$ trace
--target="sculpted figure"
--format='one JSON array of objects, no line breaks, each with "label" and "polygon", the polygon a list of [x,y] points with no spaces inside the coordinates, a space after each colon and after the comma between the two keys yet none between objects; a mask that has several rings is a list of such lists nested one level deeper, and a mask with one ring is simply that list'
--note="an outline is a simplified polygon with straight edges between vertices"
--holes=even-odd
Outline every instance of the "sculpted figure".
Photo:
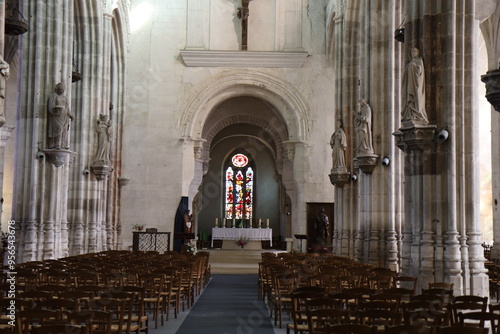
[{"label": "sculpted figure", "polygon": [[420,123],[428,124],[428,120],[425,108],[425,74],[423,61],[419,54],[419,50],[416,48],[412,48],[411,53],[412,59],[407,66],[406,71],[403,76],[402,91],[403,104],[402,119],[404,121],[416,121]]},{"label": "sculpted figure", "polygon": [[328,245],[329,237],[329,219],[325,212],[324,208],[323,208],[317,213],[316,226],[316,241],[322,246]]},{"label": "sculpted figure", "polygon": [[347,142],[345,133],[342,127],[342,121],[337,119],[336,123],[336,127],[335,131],[331,137],[330,144],[333,151],[332,152],[333,169],[340,168],[346,168],[345,159],[345,151],[347,147]]},{"label": "sculpted figure", "polygon": [[105,164],[110,165],[110,150],[112,134],[111,126],[111,122],[108,116],[104,114],[100,114],[97,123],[96,131],[98,136],[97,141],[97,149],[95,158],[96,162]]},{"label": "sculpted figure", "polygon": [[69,129],[74,116],[70,113],[68,100],[65,94],[66,86],[62,83],[58,83],[56,86],[54,91],[49,98],[48,105],[48,148],[54,149],[69,149]]},{"label": "sculpted figure", "polygon": [[1,74],[0,83],[0,98],[6,99],[5,98],[5,93],[6,81],[9,77],[10,73],[10,67],[8,63],[0,56],[0,76]]},{"label": "sculpted figure", "polygon": [[357,143],[356,150],[357,154],[373,154],[372,133],[371,126],[372,128],[372,112],[371,108],[363,98],[359,100],[360,107],[360,111],[358,113],[354,112],[355,116],[354,121]]}]

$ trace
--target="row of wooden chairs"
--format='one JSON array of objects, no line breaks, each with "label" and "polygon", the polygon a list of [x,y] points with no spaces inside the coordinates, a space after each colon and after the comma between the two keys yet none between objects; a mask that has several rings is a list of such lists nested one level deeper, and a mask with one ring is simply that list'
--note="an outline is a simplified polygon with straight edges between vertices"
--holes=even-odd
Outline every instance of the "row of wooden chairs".
[{"label": "row of wooden chairs", "polygon": [[[3,281],[0,297],[0,307],[3,314],[0,318],[0,329],[12,329],[7,307],[13,301],[16,305],[17,330],[19,334],[34,333],[37,326],[46,325],[54,326],[62,323],[79,326],[87,333],[148,333],[149,321],[153,320],[156,328],[164,323],[164,317],[167,321],[173,311],[175,318],[181,310],[192,307],[196,295],[200,294],[210,278],[209,252],[200,252],[196,255],[170,252],[165,254],[138,252],[113,251],[48,261],[29,262],[19,265],[18,272],[19,282],[16,282],[16,299],[8,298],[9,283],[5,274],[1,276]],[[107,313],[110,320],[104,320],[99,317],[100,312]],[[28,274],[19,276],[19,271]],[[115,310],[109,309],[114,304]],[[104,300],[107,304],[101,305]]]}]

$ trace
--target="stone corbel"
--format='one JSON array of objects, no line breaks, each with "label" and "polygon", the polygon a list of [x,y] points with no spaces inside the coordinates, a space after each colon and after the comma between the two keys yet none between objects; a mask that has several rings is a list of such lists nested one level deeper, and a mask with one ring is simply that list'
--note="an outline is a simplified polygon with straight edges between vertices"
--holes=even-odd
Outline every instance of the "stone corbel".
[{"label": "stone corbel", "polygon": [[436,143],[435,139],[437,126],[435,125],[426,125],[414,124],[412,125],[403,127],[393,133],[395,137],[396,141],[396,145],[402,150],[406,152],[411,151],[418,150],[423,151],[434,147]]},{"label": "stone corbel", "polygon": [[332,184],[338,187],[342,187],[349,182],[350,178],[350,174],[345,167],[341,167],[339,168],[334,168],[331,170],[331,174],[329,174],[330,180]]},{"label": "stone corbel", "polygon": [[353,159],[354,165],[355,168],[359,168],[363,173],[368,174],[372,174],[372,173],[377,165],[379,156],[374,154],[365,154],[361,155],[357,155],[355,159]]},{"label": "stone corbel", "polygon": [[93,173],[98,181],[104,180],[108,175],[112,173],[114,169],[113,168],[112,166],[103,164],[96,164],[91,166],[92,173]]},{"label": "stone corbel", "polygon": [[300,142],[299,141],[289,140],[283,142],[285,154],[285,158],[292,162],[294,161],[295,151],[295,145]]},{"label": "stone corbel", "polygon": [[497,112],[500,112],[500,68],[498,69],[492,70],[481,76],[481,81],[485,83],[486,89],[486,98],[492,105]]},{"label": "stone corbel", "polygon": [[195,138],[191,139],[194,145],[193,146],[194,156],[196,160],[201,159],[203,155],[203,146],[206,141],[206,139],[198,138]]},{"label": "stone corbel", "polygon": [[76,153],[69,150],[59,149],[44,149],[43,152],[47,158],[47,161],[52,164],[57,168],[62,166],[68,161],[67,158],[71,158],[72,156],[76,155]]}]

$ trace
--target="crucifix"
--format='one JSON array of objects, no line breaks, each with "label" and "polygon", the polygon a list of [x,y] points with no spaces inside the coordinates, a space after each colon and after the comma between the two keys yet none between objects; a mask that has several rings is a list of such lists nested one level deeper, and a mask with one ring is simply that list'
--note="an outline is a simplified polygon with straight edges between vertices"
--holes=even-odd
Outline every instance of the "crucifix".
[{"label": "crucifix", "polygon": [[242,22],[242,42],[241,49],[243,50],[247,50],[248,24],[249,8],[249,4],[250,0],[242,0],[242,7],[239,7],[238,10],[237,16]]}]

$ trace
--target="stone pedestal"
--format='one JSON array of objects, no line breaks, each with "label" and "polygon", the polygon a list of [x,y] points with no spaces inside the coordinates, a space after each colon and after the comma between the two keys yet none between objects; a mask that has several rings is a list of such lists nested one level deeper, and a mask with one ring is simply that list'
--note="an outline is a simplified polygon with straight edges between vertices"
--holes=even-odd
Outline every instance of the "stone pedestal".
[{"label": "stone pedestal", "polygon": [[350,174],[345,167],[341,167],[343,168],[334,168],[331,170],[331,174],[329,174],[330,180],[332,184],[338,187],[342,187],[347,183],[349,182],[350,178]]},{"label": "stone pedestal", "polygon": [[372,174],[377,164],[379,156],[374,154],[366,154],[362,155],[359,155],[354,159],[353,160],[355,168],[359,168],[363,173],[368,174]]},{"label": "stone pedestal", "polygon": [[45,149],[43,151],[47,157],[47,161],[52,164],[56,167],[60,167],[64,165],[68,160],[67,158],[72,156],[76,154],[76,153],[69,150],[57,149]]}]

